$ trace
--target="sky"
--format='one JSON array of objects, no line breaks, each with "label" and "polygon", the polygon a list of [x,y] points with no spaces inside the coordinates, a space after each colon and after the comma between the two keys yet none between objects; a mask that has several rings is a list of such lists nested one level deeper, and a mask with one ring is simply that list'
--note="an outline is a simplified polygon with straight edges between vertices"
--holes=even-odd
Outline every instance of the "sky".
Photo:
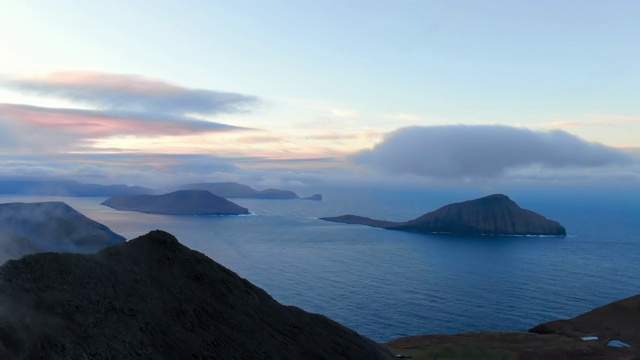
[{"label": "sky", "polygon": [[0,0],[0,169],[0,177],[39,177],[72,179],[86,182],[160,186],[201,181],[237,181],[260,187],[311,187],[329,183],[494,186],[505,183],[640,185],[640,22],[640,2],[632,0],[490,1],[323,0],[319,1],[130,1]]}]

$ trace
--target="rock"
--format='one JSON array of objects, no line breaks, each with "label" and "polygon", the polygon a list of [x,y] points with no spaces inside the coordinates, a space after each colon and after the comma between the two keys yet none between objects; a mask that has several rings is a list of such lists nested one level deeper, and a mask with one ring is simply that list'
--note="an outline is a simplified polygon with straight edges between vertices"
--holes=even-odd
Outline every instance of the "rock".
[{"label": "rock", "polygon": [[187,248],[166,232],[154,231],[136,239],[109,247],[93,255],[47,253],[31,255],[7,262],[0,271],[0,358],[5,359],[332,359],[391,359],[390,355],[377,344],[349,329],[321,315],[311,314],[292,306],[283,306],[258,287],[200,253]]},{"label": "rock", "polygon": [[146,195],[120,196],[112,197],[101,203],[104,205],[119,210],[135,211],[153,214],[176,215],[238,215],[250,213],[247,209],[221,197],[215,195],[208,191],[200,190],[182,190],[162,195]]},{"label": "rock", "polygon": [[39,202],[35,203],[12,203],[0,204],[0,239],[7,252],[3,253],[9,258],[14,258],[29,253],[40,251],[47,251],[91,253],[113,244],[125,241],[125,238],[113,232],[107,227],[88,218],[66,204],[62,202]]},{"label": "rock", "polygon": [[447,205],[436,210],[425,214],[413,220],[405,222],[388,222],[350,215],[336,217],[322,218],[322,220],[366,225],[395,230],[430,233],[440,233],[474,235],[540,235],[563,236],[567,234],[565,228],[557,222],[529,210],[523,209],[505,195],[497,194],[477,199]]},{"label": "rock", "polygon": [[307,197],[301,199],[305,200],[322,201],[323,199],[322,195],[320,194],[315,194],[308,197]]}]

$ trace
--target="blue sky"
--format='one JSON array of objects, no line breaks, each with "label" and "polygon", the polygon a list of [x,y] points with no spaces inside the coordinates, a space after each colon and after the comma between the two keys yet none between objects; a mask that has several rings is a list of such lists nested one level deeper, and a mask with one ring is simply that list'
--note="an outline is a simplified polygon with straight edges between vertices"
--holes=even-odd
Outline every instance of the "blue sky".
[{"label": "blue sky", "polygon": [[[610,179],[620,177],[636,183],[640,177],[636,165],[640,147],[640,65],[639,2],[631,1],[220,1],[97,2],[93,1],[0,1],[0,52],[10,55],[0,56],[0,140],[5,140],[0,152],[5,159],[0,175],[47,175],[105,182],[157,182],[159,173],[166,181],[213,180],[245,180],[266,185],[304,184],[312,179],[398,178],[394,160],[380,161],[395,156],[385,144],[414,129],[423,136],[403,143],[397,154],[413,154],[412,149],[440,153],[438,162],[425,155],[403,159],[407,165],[432,171],[406,171],[415,182],[442,180],[441,174],[457,174],[450,179],[463,182],[521,177]],[[532,152],[540,157],[521,156],[490,174],[452,170],[451,163],[470,158],[501,163],[492,147],[478,138],[510,143],[500,153]],[[532,145],[566,138],[548,133],[565,132],[587,152],[572,152],[567,161],[559,163],[557,153],[537,151]],[[505,134],[504,126],[537,134],[532,144],[503,141],[498,134]],[[464,137],[466,146],[434,147],[433,134],[448,136],[442,143],[454,144]],[[156,160],[142,170],[130,164],[152,155]],[[209,104],[204,108],[194,105],[196,100]]]}]

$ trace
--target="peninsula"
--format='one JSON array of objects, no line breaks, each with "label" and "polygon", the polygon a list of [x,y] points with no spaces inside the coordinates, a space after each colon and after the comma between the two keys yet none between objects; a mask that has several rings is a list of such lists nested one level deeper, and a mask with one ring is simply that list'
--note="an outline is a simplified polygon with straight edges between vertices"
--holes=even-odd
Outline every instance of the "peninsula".
[{"label": "peninsula", "polygon": [[175,215],[234,215],[249,214],[249,210],[228,200],[204,190],[181,190],[161,195],[148,195],[116,196],[108,199],[101,203],[101,204],[117,210],[135,211],[152,214]]},{"label": "peninsula", "polygon": [[320,219],[325,221],[365,225],[387,229],[426,233],[442,233],[468,235],[537,235],[566,236],[566,229],[558,223],[532,211],[520,207],[506,195],[500,194],[495,194],[480,198],[458,203],[450,204],[406,222],[392,222],[372,219],[354,215],[346,215],[335,217],[325,217]]}]

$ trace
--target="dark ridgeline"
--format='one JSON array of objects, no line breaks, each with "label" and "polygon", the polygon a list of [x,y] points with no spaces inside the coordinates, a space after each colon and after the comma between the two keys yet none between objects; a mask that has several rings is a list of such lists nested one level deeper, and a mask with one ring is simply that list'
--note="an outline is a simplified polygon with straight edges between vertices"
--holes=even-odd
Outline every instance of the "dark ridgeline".
[{"label": "dark ridgeline", "polygon": [[354,215],[346,215],[335,217],[320,218],[326,221],[365,225],[387,229],[429,233],[445,233],[467,235],[542,235],[563,236],[567,234],[565,228],[557,222],[546,218],[532,211],[521,208],[506,195],[496,194],[485,197],[448,205],[406,222],[396,222],[382,221]]},{"label": "dark ridgeline", "polygon": [[349,329],[321,315],[308,313],[298,308],[279,304],[264,291],[200,253],[187,248],[166,232],[154,231],[136,239],[106,248],[92,255],[47,253],[31,255],[7,262],[0,270],[0,359],[299,359],[391,359],[390,355],[377,344]]},{"label": "dark ridgeline", "polygon": [[116,196],[108,199],[100,204],[119,210],[135,211],[154,214],[177,215],[234,215],[249,214],[249,210],[232,202],[205,190],[182,190],[162,195],[148,195]]},{"label": "dark ridgeline", "polygon": [[10,203],[0,204],[0,264],[10,258],[16,258],[26,254],[44,251],[91,253],[95,252],[107,246],[120,242],[124,242],[125,238],[113,232],[107,227],[88,218],[63,202],[39,202],[35,203]]}]

